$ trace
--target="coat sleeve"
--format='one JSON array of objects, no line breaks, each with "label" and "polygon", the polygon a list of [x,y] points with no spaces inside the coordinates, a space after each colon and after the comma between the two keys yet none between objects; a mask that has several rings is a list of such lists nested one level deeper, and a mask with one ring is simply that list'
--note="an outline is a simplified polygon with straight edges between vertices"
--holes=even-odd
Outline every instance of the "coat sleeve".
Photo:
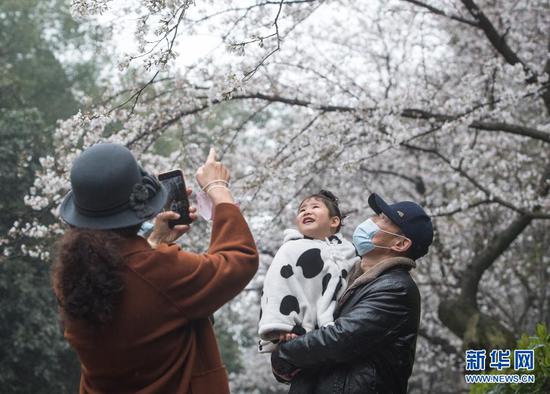
[{"label": "coat sleeve", "polygon": [[395,282],[387,281],[384,285],[364,295],[362,299],[348,312],[335,320],[334,325],[327,326],[307,333],[295,339],[279,345],[272,359],[277,358],[298,368],[304,369],[349,362],[367,356],[372,352],[395,340],[395,336],[411,311],[407,290],[405,286],[395,286]]},{"label": "coat sleeve", "polygon": [[[283,298],[287,295],[297,295],[291,285],[294,280],[292,271],[292,267],[295,266],[295,261],[292,261],[292,255],[288,242],[281,246],[275,255],[271,264],[266,274],[263,285],[263,293],[261,299],[261,318],[259,322],[259,326],[258,333],[261,339],[268,340],[274,339],[270,333],[278,331],[283,331],[290,332],[293,328],[295,324],[294,314],[284,315],[280,312],[280,309]],[[285,269],[289,270],[285,275]],[[298,299],[298,302],[303,301]]]},{"label": "coat sleeve", "polygon": [[258,269],[258,253],[250,230],[238,207],[234,204],[222,203],[215,207],[211,240],[207,253],[197,254],[183,251],[176,245],[161,245],[152,253],[154,261],[144,265],[149,272],[141,272],[142,276],[167,297],[183,314],[189,320],[207,317],[238,294],[252,278]]}]

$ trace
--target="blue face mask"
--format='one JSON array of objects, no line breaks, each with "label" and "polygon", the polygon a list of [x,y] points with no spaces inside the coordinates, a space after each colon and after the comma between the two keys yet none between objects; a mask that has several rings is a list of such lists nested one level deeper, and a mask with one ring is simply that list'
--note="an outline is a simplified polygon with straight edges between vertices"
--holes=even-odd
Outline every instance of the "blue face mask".
[{"label": "blue face mask", "polygon": [[360,257],[377,248],[391,249],[391,247],[376,245],[373,243],[373,239],[378,232],[384,232],[393,235],[405,238],[407,238],[399,234],[392,233],[381,229],[373,220],[369,218],[358,226],[355,230],[353,236],[353,243]]}]

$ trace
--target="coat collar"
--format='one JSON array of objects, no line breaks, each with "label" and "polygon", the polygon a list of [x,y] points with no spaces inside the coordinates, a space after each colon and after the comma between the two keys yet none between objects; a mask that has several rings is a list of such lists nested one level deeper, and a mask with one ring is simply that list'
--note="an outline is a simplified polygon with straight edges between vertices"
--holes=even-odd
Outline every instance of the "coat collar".
[{"label": "coat collar", "polygon": [[[399,266],[409,269],[416,268],[416,264],[414,260],[406,257],[393,257],[381,261],[361,274],[353,282],[350,287],[355,287],[371,281],[375,279],[379,276],[384,272],[393,267]],[[359,270],[360,268],[360,261],[357,264]]]},{"label": "coat collar", "polygon": [[352,290],[362,285],[372,281],[386,271],[395,267],[402,267],[409,270],[416,267],[415,261],[406,257],[393,257],[381,261],[361,274],[361,261],[357,262],[350,274],[350,284],[338,302],[338,306],[341,306],[349,297],[351,290]]},{"label": "coat collar", "polygon": [[122,256],[126,257],[132,254],[145,251],[151,251],[152,249],[146,239],[140,236],[131,237],[122,239],[119,244],[119,249]]}]

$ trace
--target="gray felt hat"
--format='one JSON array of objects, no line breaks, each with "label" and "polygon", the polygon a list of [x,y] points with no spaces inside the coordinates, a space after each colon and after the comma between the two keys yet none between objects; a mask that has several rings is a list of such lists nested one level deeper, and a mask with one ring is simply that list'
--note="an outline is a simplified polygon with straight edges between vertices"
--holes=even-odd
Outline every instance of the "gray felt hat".
[{"label": "gray felt hat", "polygon": [[85,150],[74,160],[70,175],[71,186],[72,190],[66,195],[60,207],[60,215],[70,225],[81,228],[98,229],[116,229],[136,225],[152,218],[164,208],[168,193],[155,177],[146,173],[139,165],[130,151],[122,145],[110,143],[100,143]]}]

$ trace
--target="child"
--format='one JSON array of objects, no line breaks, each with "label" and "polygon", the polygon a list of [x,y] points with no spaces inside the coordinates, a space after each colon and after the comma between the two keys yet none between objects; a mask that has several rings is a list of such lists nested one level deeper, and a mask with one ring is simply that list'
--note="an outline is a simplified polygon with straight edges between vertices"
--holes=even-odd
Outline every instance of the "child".
[{"label": "child", "polygon": [[285,231],[284,243],[277,252],[265,276],[261,304],[259,331],[259,352],[272,352],[280,338],[289,338],[284,335],[290,333],[299,335],[319,327],[333,323],[333,313],[338,299],[346,287],[346,278],[349,271],[359,259],[352,243],[344,239],[339,232],[344,218],[340,212],[337,198],[329,191],[322,190],[303,200],[299,207],[296,222],[299,231],[290,229]]}]

